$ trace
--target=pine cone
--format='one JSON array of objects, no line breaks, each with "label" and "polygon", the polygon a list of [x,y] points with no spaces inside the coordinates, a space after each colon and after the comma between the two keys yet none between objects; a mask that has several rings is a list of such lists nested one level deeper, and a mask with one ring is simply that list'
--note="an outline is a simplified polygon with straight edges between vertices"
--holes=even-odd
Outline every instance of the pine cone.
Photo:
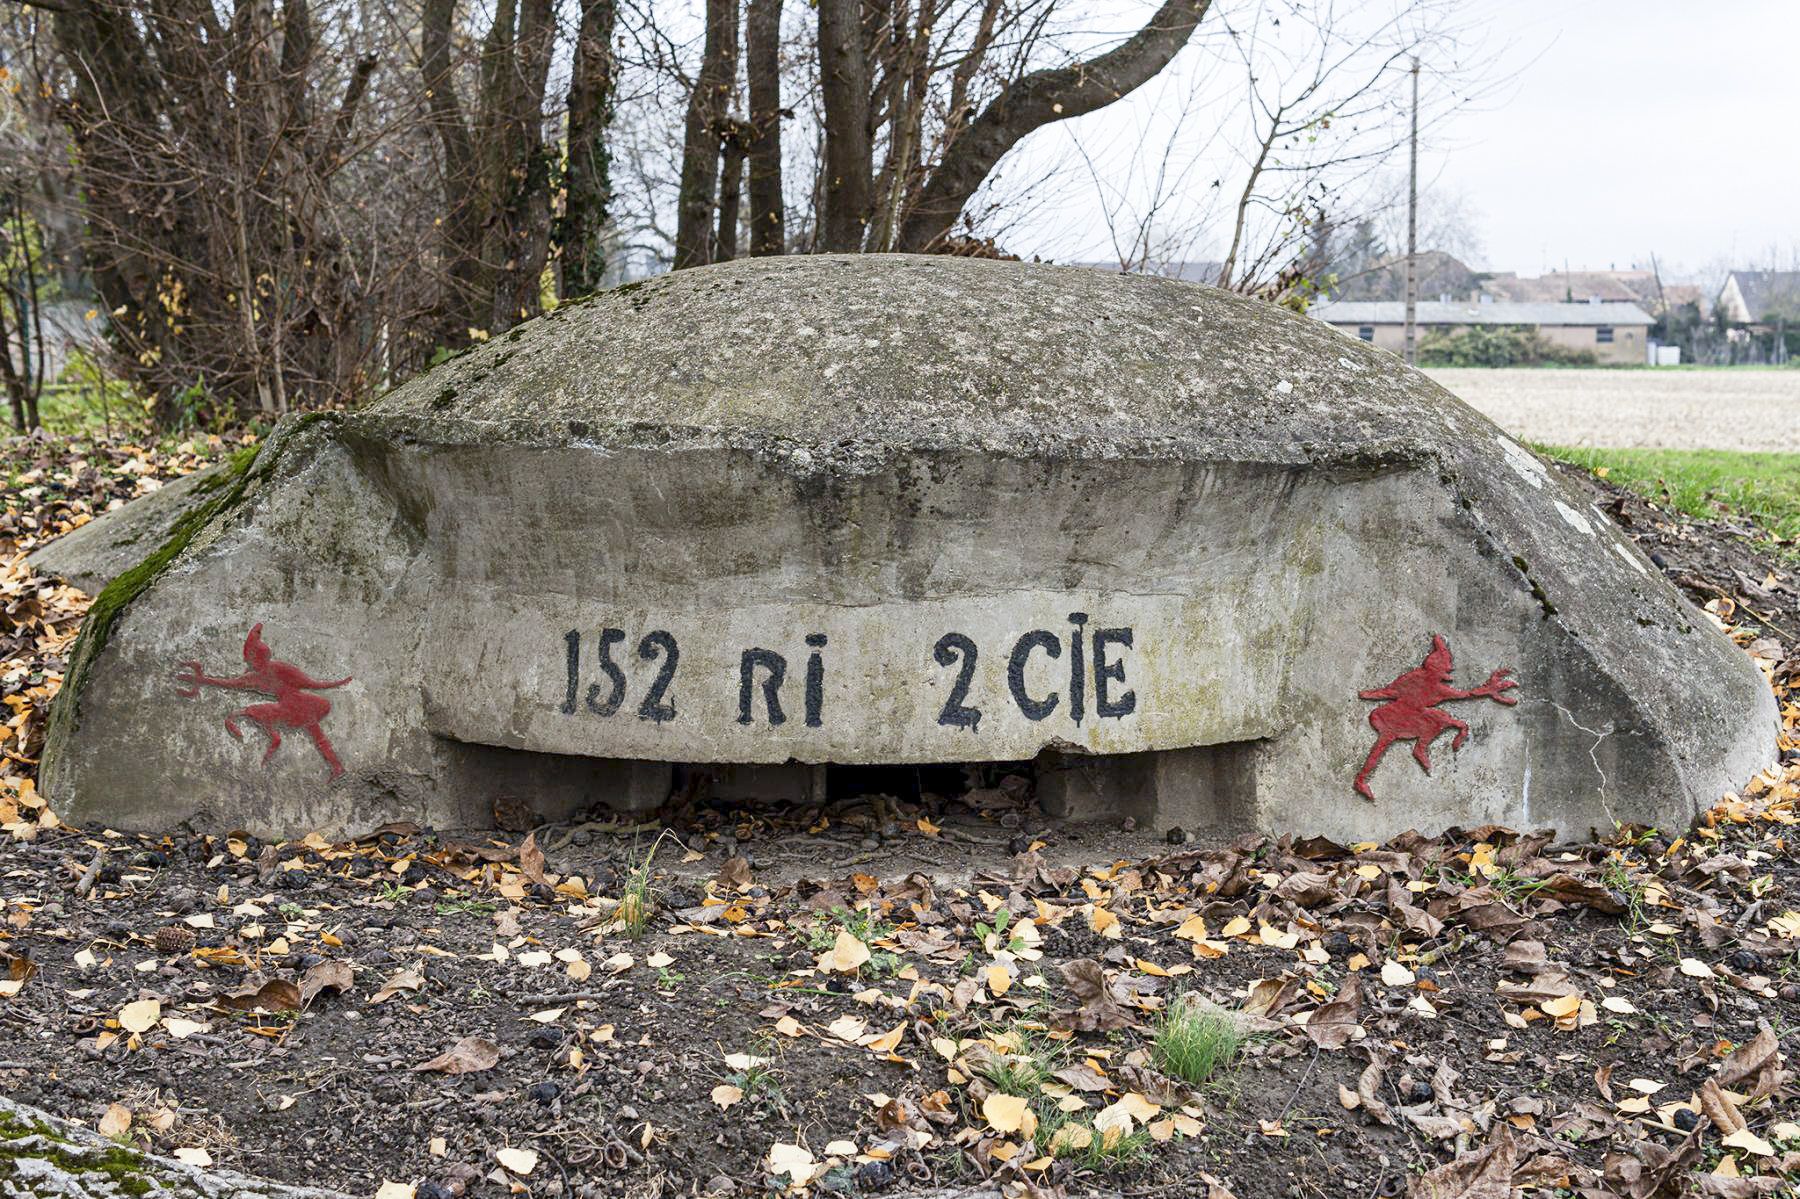
[{"label": "pine cone", "polygon": [[160,954],[177,954],[186,953],[194,947],[197,941],[196,934],[189,928],[177,925],[171,925],[158,929],[153,936],[154,946]]}]

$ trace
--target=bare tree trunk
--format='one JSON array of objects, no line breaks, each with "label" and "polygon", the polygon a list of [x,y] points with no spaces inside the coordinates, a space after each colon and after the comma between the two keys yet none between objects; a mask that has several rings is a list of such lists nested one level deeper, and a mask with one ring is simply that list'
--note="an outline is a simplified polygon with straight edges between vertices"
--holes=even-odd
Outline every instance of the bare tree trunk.
[{"label": "bare tree trunk", "polygon": [[746,16],[746,65],[750,129],[749,156],[750,252],[754,256],[780,255],[785,249],[784,203],[783,199],[779,44],[782,0],[749,0]]},{"label": "bare tree trunk", "polygon": [[445,214],[442,234],[448,273],[439,324],[433,335],[442,345],[461,345],[467,340],[467,330],[477,323],[476,313],[480,298],[480,229],[481,209],[473,140],[457,96],[452,70],[451,39],[457,0],[424,0],[421,24],[422,76],[428,111],[439,141],[442,164]]},{"label": "bare tree trunk", "polygon": [[1120,46],[1093,59],[1063,67],[1034,72],[1007,85],[985,110],[952,138],[903,227],[897,248],[904,252],[925,252],[949,234],[959,214],[1002,156],[1028,134],[1045,125],[1091,112],[1123,97],[1155,76],[1185,45],[1210,5],[1210,0],[1166,0],[1147,25]]},{"label": "bare tree trunk", "polygon": [[857,252],[862,249],[869,216],[872,182],[872,143],[870,123],[871,77],[864,43],[861,0],[819,0],[819,53],[825,136],[823,208],[820,218],[819,249],[825,252]]},{"label": "bare tree trunk", "polygon": [[739,122],[733,122],[724,134],[722,166],[718,211],[718,222],[713,262],[732,261],[737,255],[741,200],[747,144],[747,131]]},{"label": "bare tree trunk", "polygon": [[598,291],[603,285],[606,266],[604,242],[609,221],[612,193],[607,133],[613,117],[616,89],[616,68],[611,44],[616,23],[616,0],[583,0],[568,101],[568,162],[564,219],[558,233],[561,250],[561,295],[566,298]]},{"label": "bare tree trunk", "polygon": [[683,162],[678,202],[675,270],[700,265],[714,260],[713,225],[724,117],[735,79],[737,43],[737,0],[707,0],[706,35],[702,62],[689,101],[684,138]]},{"label": "bare tree trunk", "polygon": [[555,20],[552,0],[522,0],[514,38],[496,39],[501,49],[492,65],[495,89],[486,140],[492,155],[487,165],[485,187],[493,199],[482,256],[492,278],[488,315],[484,327],[497,333],[541,311],[541,273],[548,249],[550,210],[550,157],[542,135],[545,88],[554,46]]}]

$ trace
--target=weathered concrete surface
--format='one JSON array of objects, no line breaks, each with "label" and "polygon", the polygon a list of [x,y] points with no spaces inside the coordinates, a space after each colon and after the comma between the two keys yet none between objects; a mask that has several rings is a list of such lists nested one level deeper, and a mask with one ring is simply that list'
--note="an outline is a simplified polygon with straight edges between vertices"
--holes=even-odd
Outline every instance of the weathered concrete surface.
[{"label": "weathered concrete surface", "polygon": [[350,1199],[342,1193],[321,1188],[292,1186],[246,1176],[229,1170],[196,1167],[171,1158],[128,1149],[49,1113],[0,1097],[0,1194],[12,1199],[179,1199]]},{"label": "weathered concrete surface", "polygon": [[[187,817],[259,830],[331,829],[405,816],[445,825],[484,823],[495,797],[527,795],[546,812],[592,801],[652,803],[669,776],[653,763],[914,763],[1029,759],[1041,751],[1046,800],[1072,813],[1123,810],[1184,828],[1247,825],[1350,837],[1491,821],[1580,832],[1621,818],[1676,825],[1766,764],[1776,736],[1774,700],[1754,666],[1689,608],[1635,549],[1511,439],[1425,378],[1317,323],[1202,286],[1035,266],[930,258],[765,259],[681,273],[567,307],[416,379],[361,412],[286,427],[148,586],[128,576],[102,597],[111,636],[85,635],[48,742],[43,784],[68,818],[148,827]],[[1396,740],[1373,766],[1371,714]],[[1408,757],[1428,741],[1431,774]]]}]

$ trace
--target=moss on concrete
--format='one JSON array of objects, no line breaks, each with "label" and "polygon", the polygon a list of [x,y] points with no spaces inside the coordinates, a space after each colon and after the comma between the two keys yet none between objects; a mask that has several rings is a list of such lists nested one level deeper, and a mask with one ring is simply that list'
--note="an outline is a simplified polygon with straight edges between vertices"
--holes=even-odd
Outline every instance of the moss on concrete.
[{"label": "moss on concrete", "polygon": [[152,1176],[146,1171],[144,1155],[121,1146],[86,1148],[61,1137],[47,1123],[22,1119],[9,1112],[0,1111],[0,1182],[10,1181],[16,1172],[14,1163],[21,1159],[45,1161],[72,1175],[103,1173],[125,1194],[135,1196],[147,1195],[155,1186]]},{"label": "moss on concrete", "polygon": [[235,509],[254,486],[271,476],[284,450],[302,431],[320,422],[336,424],[341,418],[334,413],[313,413],[294,418],[280,426],[266,443],[241,449],[226,459],[216,476],[195,489],[205,496],[180,516],[167,539],[141,562],[112,580],[93,601],[74,645],[62,687],[52,707],[46,733],[44,768],[47,778],[54,775],[54,761],[78,721],[81,691],[93,663],[98,659],[123,613],[188,547],[216,519]]}]

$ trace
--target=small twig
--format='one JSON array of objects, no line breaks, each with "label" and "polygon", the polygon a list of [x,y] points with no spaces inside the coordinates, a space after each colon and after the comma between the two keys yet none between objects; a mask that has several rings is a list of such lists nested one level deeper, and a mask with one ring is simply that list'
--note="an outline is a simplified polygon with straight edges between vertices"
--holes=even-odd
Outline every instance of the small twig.
[{"label": "small twig", "polygon": [[507,993],[505,997],[517,1003],[532,1004],[569,1003],[584,1001],[599,1002],[614,998],[610,992],[598,991],[581,991],[575,992],[521,993]]},{"label": "small twig", "polygon": [[77,898],[85,898],[92,890],[99,874],[105,850],[96,850],[85,871],[76,883],[74,893]]},{"label": "small twig", "polygon": [[[1277,1117],[1275,1124],[1279,1127],[1308,1080],[1313,1069],[1317,1063],[1320,1051],[1319,1047],[1315,1044],[1312,1055],[1305,1070]],[[1253,1143],[1255,1133],[1246,1136],[1245,1145]]]}]

